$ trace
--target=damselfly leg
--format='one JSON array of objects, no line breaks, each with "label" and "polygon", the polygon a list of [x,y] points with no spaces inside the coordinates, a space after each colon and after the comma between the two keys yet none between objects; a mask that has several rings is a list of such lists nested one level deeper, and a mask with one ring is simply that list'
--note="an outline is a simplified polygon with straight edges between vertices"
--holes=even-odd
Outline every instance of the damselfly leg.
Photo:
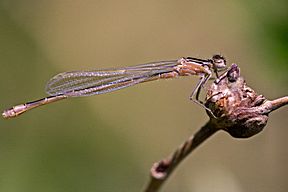
[{"label": "damselfly leg", "polygon": [[209,79],[211,78],[212,74],[210,73],[206,75],[204,75],[202,76],[194,89],[191,94],[189,98],[191,100],[195,103],[199,105],[209,112],[214,118],[217,118],[210,109],[205,106],[204,102],[199,99],[200,93],[202,88],[204,88],[204,86]]}]

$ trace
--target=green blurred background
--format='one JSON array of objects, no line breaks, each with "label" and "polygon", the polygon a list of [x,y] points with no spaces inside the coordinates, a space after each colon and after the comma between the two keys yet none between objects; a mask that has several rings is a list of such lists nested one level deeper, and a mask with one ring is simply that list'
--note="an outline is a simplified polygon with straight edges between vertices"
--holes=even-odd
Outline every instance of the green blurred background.
[{"label": "green blurred background", "polygon": [[[75,70],[120,67],[160,60],[175,59],[185,56],[208,58],[213,54],[220,53],[226,56],[229,64],[235,61],[241,68],[242,74],[250,85],[260,93],[271,99],[287,95],[288,71],[288,4],[286,0],[242,1],[187,1],[166,0],[88,1],[0,0],[0,60],[1,64],[0,77],[0,110],[5,109],[15,104],[45,97],[44,89],[46,81],[59,72]],[[178,79],[146,83],[113,93],[90,97],[72,99],[43,107],[11,120],[0,120],[0,192],[50,192],[141,191],[149,179],[149,171],[152,164],[166,156],[208,120],[204,110],[190,101],[188,97],[199,78],[187,77]],[[193,192],[202,191],[266,192],[271,191],[286,192],[288,188],[287,112],[287,108],[283,108],[270,115],[269,123],[262,133],[252,138],[244,140],[234,139],[223,132],[216,134],[190,156],[175,172],[164,187],[163,191]]]}]

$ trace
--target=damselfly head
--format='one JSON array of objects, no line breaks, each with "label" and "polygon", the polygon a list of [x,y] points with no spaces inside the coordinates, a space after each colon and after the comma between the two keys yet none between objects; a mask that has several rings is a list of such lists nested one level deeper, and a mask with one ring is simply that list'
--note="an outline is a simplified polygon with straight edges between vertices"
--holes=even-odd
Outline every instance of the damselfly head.
[{"label": "damselfly head", "polygon": [[227,65],[226,67],[226,61],[224,57],[220,55],[216,54],[218,55],[213,55],[212,60],[211,58],[213,65],[214,69],[218,71],[222,71],[222,70],[226,69]]}]

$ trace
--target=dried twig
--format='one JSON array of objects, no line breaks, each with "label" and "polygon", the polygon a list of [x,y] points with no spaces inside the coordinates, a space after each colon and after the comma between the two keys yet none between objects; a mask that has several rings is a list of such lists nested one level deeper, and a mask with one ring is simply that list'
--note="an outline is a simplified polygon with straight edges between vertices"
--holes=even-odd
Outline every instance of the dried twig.
[{"label": "dried twig", "polygon": [[230,135],[236,138],[248,138],[262,131],[267,123],[269,113],[283,106],[288,104],[288,96],[270,101],[266,99],[262,95],[258,95],[254,90],[247,86],[244,80],[240,75],[240,70],[236,64],[233,64],[228,71],[212,84],[208,91],[205,104],[213,113],[217,118],[209,113],[210,119],[195,135],[191,137],[185,142],[169,157],[154,164],[151,169],[151,175],[150,182],[144,192],[157,192],[180,162],[198,146],[212,135],[219,130],[227,131]]}]

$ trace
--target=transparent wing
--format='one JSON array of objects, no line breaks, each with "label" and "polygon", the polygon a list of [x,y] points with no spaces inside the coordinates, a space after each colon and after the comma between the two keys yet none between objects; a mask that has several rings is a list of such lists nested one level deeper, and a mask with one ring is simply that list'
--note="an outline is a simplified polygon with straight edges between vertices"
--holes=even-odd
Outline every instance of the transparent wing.
[{"label": "transparent wing", "polygon": [[160,74],[168,73],[173,71],[173,67],[177,66],[177,60],[172,60],[170,61],[163,61],[138,65],[130,67],[121,68],[115,69],[84,71],[77,71],[67,72],[61,73],[55,76],[47,83],[46,88],[46,92],[50,95],[58,95],[63,94],[74,97],[95,95],[97,94],[101,94],[117,90],[137,84],[143,82],[158,79]]}]

